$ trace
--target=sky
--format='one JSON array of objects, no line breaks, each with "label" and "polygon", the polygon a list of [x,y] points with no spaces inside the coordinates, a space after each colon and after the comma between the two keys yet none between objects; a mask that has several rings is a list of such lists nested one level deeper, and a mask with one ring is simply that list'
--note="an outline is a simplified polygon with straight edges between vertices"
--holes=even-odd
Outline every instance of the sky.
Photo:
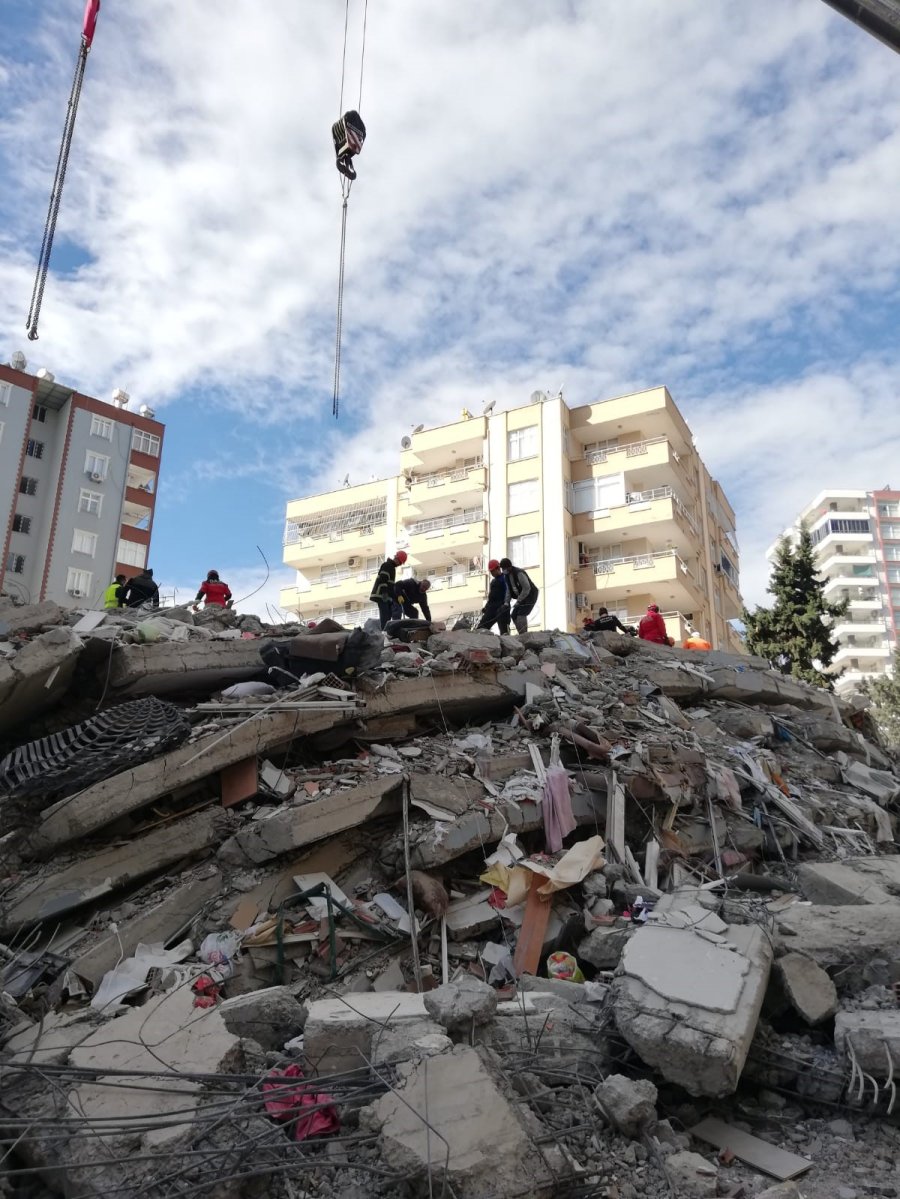
[{"label": "sky", "polygon": [[[280,560],[286,499],[396,472],[400,438],[417,424],[440,424],[489,402],[517,407],[535,388],[560,389],[572,407],[665,383],[687,418],[700,452],[737,509],[744,599],[765,600],[765,549],[822,487],[900,487],[898,388],[900,357],[900,57],[817,0],[518,0],[457,0],[453,5],[371,0],[361,56],[365,0],[298,5],[297,0],[104,0],[86,74],[38,342],[28,344],[23,330],[81,29],[82,0],[0,1],[0,361],[19,348],[63,383],[104,399],[121,386],[167,424],[151,562],[164,586],[185,596],[215,567],[247,608],[271,613],[280,587],[294,581]],[[343,107],[359,106],[369,130],[349,204],[340,419],[331,414],[341,200],[329,129],[340,110],[344,12],[349,23]]]}]

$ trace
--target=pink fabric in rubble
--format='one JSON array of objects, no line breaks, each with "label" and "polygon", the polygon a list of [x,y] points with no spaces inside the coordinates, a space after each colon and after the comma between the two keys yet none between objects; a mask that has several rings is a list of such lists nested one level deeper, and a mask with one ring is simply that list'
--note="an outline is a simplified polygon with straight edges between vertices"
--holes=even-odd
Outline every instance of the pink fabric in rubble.
[{"label": "pink fabric in rubble", "polygon": [[576,822],[572,811],[570,793],[570,782],[567,771],[561,766],[552,766],[547,769],[543,792],[543,819],[547,850],[551,853],[557,853],[562,849],[564,837],[576,829]]},{"label": "pink fabric in rubble", "polygon": [[[338,1132],[340,1127],[338,1113],[330,1096],[312,1090],[313,1083],[302,1083],[303,1073],[299,1065],[291,1064],[283,1070],[271,1070],[262,1086],[266,1111],[273,1119],[292,1124],[292,1137],[297,1141]],[[300,1085],[292,1085],[296,1079]]]}]

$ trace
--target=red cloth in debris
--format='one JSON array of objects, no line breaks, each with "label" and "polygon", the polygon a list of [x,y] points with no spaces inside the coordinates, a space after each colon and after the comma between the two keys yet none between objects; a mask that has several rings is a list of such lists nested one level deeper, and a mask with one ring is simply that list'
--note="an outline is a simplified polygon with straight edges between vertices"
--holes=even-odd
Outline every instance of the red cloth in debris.
[{"label": "red cloth in debris", "polygon": [[271,1070],[262,1086],[266,1111],[275,1120],[292,1123],[292,1138],[298,1141],[338,1132],[340,1127],[337,1110],[330,1095],[313,1091],[311,1083],[296,1086],[290,1085],[293,1080],[301,1080],[305,1077],[300,1067],[294,1063],[282,1070]]},{"label": "red cloth in debris", "polygon": [[195,979],[192,985],[192,989],[195,994],[193,1005],[196,1008],[213,1008],[220,996],[220,984],[208,975],[202,974]]},{"label": "red cloth in debris", "polygon": [[562,848],[564,837],[576,828],[576,822],[572,811],[570,795],[570,783],[567,771],[561,766],[551,766],[546,771],[542,803],[544,828],[547,848],[550,853],[558,853]]}]

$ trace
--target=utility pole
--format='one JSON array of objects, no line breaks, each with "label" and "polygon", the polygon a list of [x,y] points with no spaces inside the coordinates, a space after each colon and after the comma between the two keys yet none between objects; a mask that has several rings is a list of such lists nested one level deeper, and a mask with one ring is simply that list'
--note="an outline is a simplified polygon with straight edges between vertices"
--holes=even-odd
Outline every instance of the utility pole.
[{"label": "utility pole", "polygon": [[830,6],[891,48],[900,54],[900,0],[825,0]]}]

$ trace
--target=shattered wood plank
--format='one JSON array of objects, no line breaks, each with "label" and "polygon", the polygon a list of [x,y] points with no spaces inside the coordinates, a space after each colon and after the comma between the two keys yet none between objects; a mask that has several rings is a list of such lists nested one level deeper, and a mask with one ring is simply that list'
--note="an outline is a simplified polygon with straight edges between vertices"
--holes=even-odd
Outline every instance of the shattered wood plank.
[{"label": "shattered wood plank", "polygon": [[728,1149],[743,1162],[781,1181],[789,1180],[797,1177],[810,1169],[813,1163],[807,1159],[781,1149],[752,1135],[735,1128],[716,1118],[708,1117],[689,1130],[691,1135],[721,1150]]},{"label": "shattered wood plank", "polygon": [[514,955],[513,964],[516,977],[524,973],[536,975],[538,971],[552,908],[551,901],[540,896],[539,889],[546,881],[543,875],[535,874],[531,881],[525,907],[525,912]]},{"label": "shattered wood plank", "polygon": [[203,853],[216,843],[227,817],[220,810],[212,809],[80,859],[54,874],[34,877],[21,883],[6,895],[0,918],[3,927],[15,929],[35,922],[53,919],[108,895],[139,879],[156,874],[186,858]]}]

